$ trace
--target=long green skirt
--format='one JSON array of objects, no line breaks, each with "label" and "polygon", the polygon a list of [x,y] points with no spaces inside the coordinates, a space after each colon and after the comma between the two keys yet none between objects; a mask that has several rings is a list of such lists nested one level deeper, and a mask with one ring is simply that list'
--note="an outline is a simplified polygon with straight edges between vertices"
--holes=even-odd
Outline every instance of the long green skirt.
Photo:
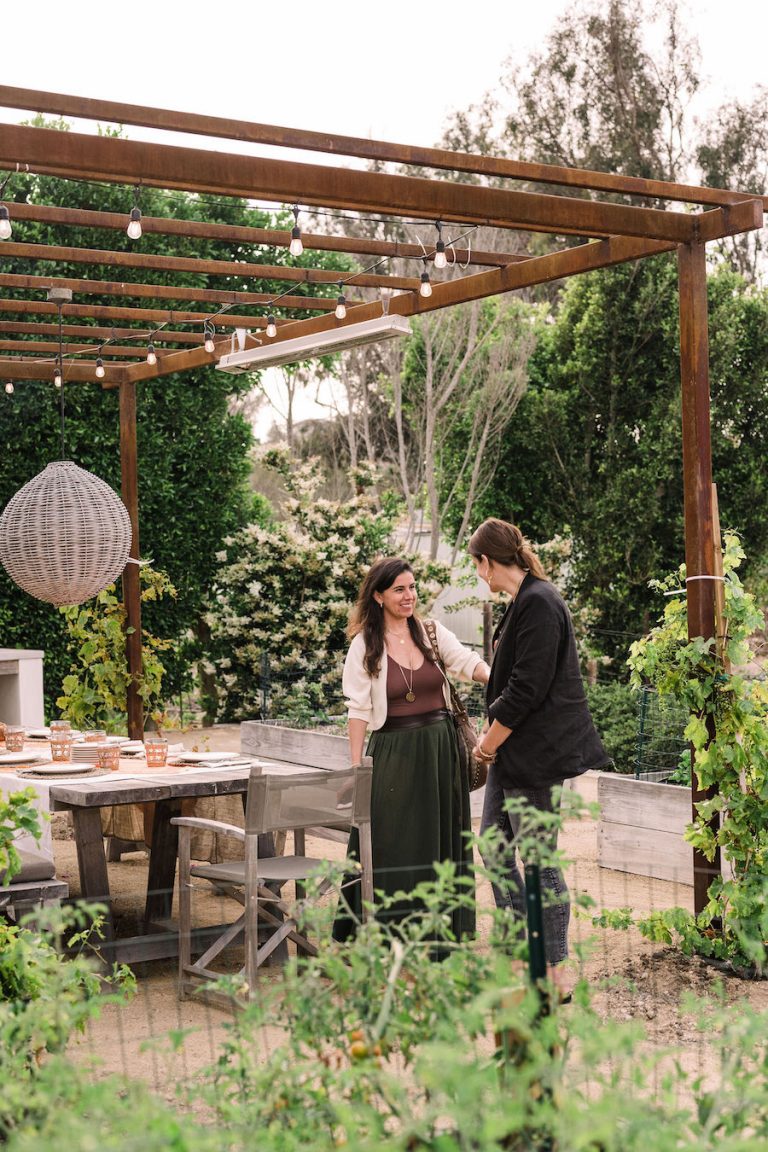
[{"label": "long green skirt", "polygon": [[[409,893],[420,883],[435,878],[435,862],[453,860],[460,876],[472,876],[472,849],[466,834],[470,831],[469,783],[460,770],[454,725],[450,718],[422,728],[372,733],[366,753],[374,758],[371,819],[374,890],[391,896],[397,892]],[[347,939],[361,919],[361,887],[359,881],[345,885],[333,931],[335,940]],[[471,907],[452,908],[451,929],[456,939],[475,933],[474,902]],[[421,904],[407,895],[386,912],[387,921],[398,920],[421,909]],[[349,842],[349,857],[359,859],[358,835],[354,829]]]}]

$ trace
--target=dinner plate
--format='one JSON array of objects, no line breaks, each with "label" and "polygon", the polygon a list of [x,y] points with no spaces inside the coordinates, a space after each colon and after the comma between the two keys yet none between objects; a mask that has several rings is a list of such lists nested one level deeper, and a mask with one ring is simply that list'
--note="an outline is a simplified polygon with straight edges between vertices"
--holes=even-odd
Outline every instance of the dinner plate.
[{"label": "dinner plate", "polygon": [[183,752],[174,756],[174,759],[182,763],[195,764],[214,763],[239,759],[239,754],[233,752],[229,753],[225,752]]},{"label": "dinner plate", "polygon": [[15,752],[7,752],[0,755],[0,766],[5,765],[31,764],[38,761],[45,762],[47,758],[36,752],[22,751]]},{"label": "dinner plate", "polygon": [[50,735],[50,729],[46,726],[41,728],[35,728],[27,729],[27,738],[32,739],[49,739]]},{"label": "dinner plate", "polygon": [[44,761],[35,763],[29,762],[24,765],[37,775],[64,775],[75,776],[84,773],[89,773],[93,771],[94,765],[90,762],[78,764],[74,763],[67,763]]}]

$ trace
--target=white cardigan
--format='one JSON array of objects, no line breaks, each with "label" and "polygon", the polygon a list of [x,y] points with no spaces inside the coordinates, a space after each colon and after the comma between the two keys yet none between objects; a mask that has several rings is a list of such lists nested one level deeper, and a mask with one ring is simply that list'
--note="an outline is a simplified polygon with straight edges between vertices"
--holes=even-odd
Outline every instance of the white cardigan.
[{"label": "white cardigan", "polygon": [[[388,661],[386,648],[382,655],[380,673],[372,678],[364,668],[365,644],[362,633],[358,633],[352,640],[345,660],[342,685],[346,701],[349,719],[364,719],[369,729],[374,730],[381,728],[387,718],[387,699],[386,690]],[[461,644],[454,634],[439,622],[435,621],[436,638],[439,653],[448,675],[471,681],[473,672],[482,659],[480,655]],[[443,684],[446,708],[450,708],[450,697],[447,684]],[[424,632],[424,640],[429,648],[429,639]]]}]

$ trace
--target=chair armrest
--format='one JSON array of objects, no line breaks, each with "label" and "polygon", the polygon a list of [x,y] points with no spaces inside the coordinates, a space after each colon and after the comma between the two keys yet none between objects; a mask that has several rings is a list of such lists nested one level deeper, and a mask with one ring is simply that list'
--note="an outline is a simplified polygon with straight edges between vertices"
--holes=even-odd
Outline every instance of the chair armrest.
[{"label": "chair armrest", "polygon": [[173,817],[171,823],[182,828],[209,830],[213,832],[229,834],[244,841],[246,837],[244,829],[224,822],[195,817]]}]

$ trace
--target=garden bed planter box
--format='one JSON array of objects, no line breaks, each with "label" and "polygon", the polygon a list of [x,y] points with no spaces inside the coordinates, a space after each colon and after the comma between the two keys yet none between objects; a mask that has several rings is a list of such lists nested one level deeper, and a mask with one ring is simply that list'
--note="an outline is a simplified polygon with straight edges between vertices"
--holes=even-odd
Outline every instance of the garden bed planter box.
[{"label": "garden bed planter box", "polygon": [[349,766],[349,744],[346,736],[306,729],[291,728],[287,726],[256,721],[243,721],[240,726],[240,745],[242,754],[331,770],[343,769]]},{"label": "garden bed planter box", "polygon": [[600,866],[649,877],[693,885],[692,847],[683,838],[685,829],[692,819],[691,789],[687,787],[637,780],[633,777],[607,773],[600,776],[598,783],[598,799],[600,807],[600,819],[598,835],[598,862]]}]

